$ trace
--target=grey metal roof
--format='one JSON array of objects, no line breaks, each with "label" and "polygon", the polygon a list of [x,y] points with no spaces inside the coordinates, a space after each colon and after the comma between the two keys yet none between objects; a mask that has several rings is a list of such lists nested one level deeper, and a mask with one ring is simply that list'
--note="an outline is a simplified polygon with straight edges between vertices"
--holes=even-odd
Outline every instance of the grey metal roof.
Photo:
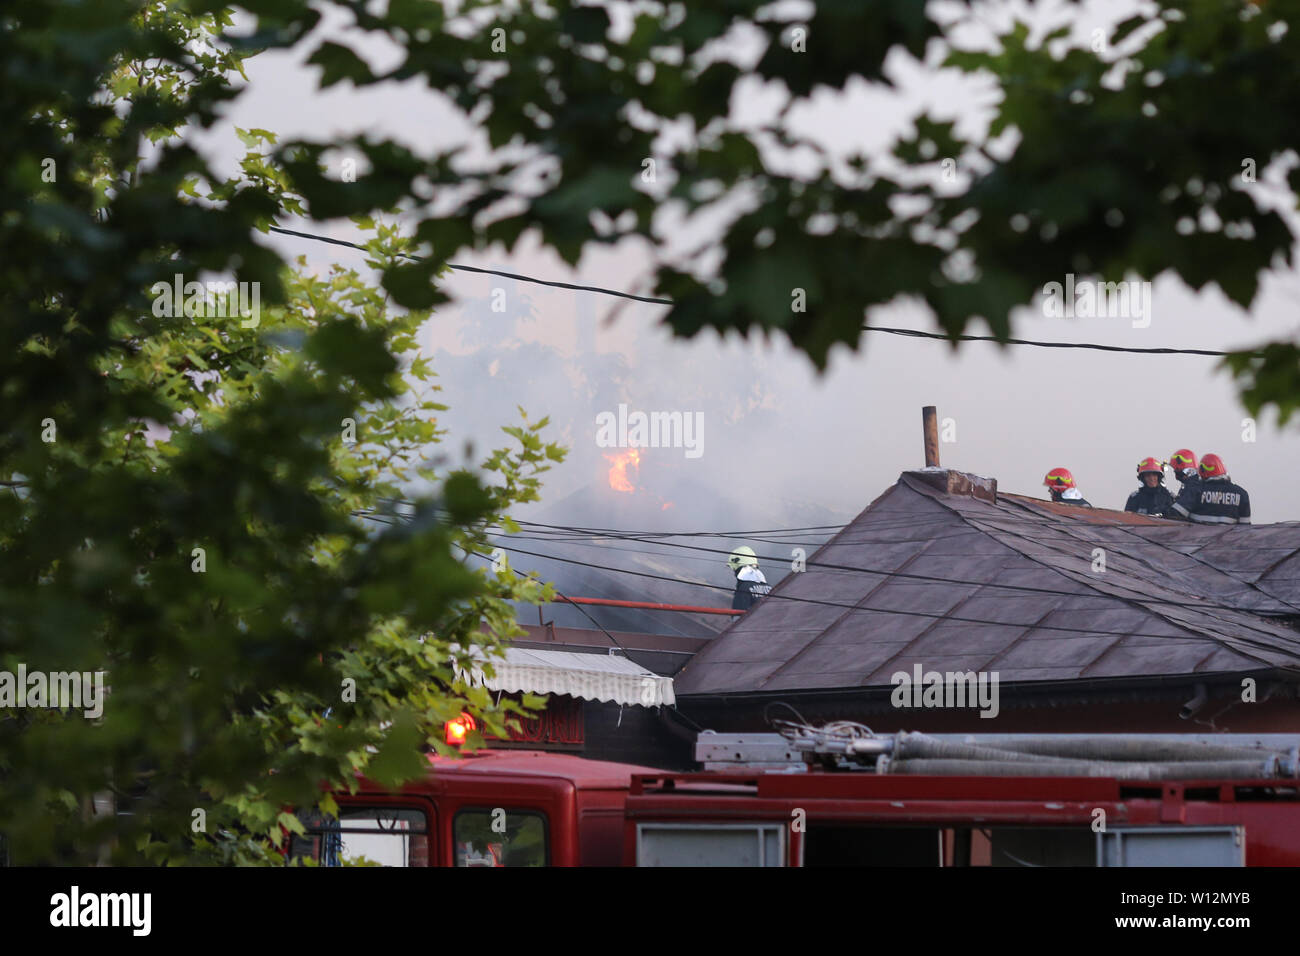
[{"label": "grey metal roof", "polygon": [[[1102,509],[1086,509],[997,492],[995,481],[929,468],[901,474],[900,480],[810,558],[807,571],[788,575],[769,596],[699,652],[677,677],[678,696],[888,686],[891,674],[921,664],[924,670],[998,671],[1001,682],[1239,672],[1300,666],[1300,631],[1279,618],[1300,615],[1300,521],[1258,526],[1197,526]],[[1094,571],[1096,548],[1104,553],[1105,571]]]}]

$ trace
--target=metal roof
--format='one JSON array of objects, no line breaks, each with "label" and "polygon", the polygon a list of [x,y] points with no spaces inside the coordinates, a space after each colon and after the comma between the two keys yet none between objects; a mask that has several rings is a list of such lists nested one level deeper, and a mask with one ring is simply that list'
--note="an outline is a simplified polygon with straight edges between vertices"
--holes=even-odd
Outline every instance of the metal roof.
[{"label": "metal roof", "polygon": [[448,774],[494,774],[511,773],[529,776],[561,778],[571,781],[579,788],[588,789],[627,788],[633,775],[664,772],[647,766],[591,759],[577,755],[544,751],[486,749],[451,757],[429,754],[428,761],[435,774],[441,776]]},{"label": "metal roof", "polygon": [[938,469],[903,473],[897,482],[809,559],[806,571],[789,575],[759,604],[706,646],[676,677],[678,696],[888,686],[891,674],[920,664],[926,670],[997,671],[1001,683],[1241,672],[1300,666],[1300,632],[1278,618],[1300,615],[1300,522],[1250,526],[1200,526],[997,493],[995,481]]}]

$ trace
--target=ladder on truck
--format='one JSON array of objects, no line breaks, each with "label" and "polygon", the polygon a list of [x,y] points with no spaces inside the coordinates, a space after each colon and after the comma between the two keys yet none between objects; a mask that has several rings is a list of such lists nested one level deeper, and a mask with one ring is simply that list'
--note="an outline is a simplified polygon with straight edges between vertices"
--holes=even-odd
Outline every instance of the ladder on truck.
[{"label": "ladder on truck", "polygon": [[780,733],[718,733],[703,730],[697,737],[695,757],[705,770],[753,769],[798,774],[816,766],[828,770],[902,774],[992,776],[1059,776],[1102,777],[1134,781],[1300,779],[1300,734],[925,734],[905,731],[894,734],[877,734],[860,724],[841,722],[820,727],[779,721]]}]

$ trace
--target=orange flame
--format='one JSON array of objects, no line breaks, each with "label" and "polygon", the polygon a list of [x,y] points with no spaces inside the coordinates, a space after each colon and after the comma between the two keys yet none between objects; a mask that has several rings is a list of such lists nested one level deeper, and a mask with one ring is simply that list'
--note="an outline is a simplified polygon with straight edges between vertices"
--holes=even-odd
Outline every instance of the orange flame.
[{"label": "orange flame", "polygon": [[635,486],[629,478],[627,470],[629,465],[639,470],[640,458],[640,451],[635,447],[619,455],[604,455],[605,458],[613,463],[608,473],[608,478],[610,486],[613,490],[625,493],[631,493],[635,491]]}]

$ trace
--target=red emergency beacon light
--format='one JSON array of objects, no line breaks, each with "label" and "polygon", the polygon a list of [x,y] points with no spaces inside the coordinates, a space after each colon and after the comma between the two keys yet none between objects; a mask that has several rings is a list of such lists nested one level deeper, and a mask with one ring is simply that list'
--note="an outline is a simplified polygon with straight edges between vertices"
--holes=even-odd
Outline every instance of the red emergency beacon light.
[{"label": "red emergency beacon light", "polygon": [[478,728],[472,716],[464,712],[460,716],[446,722],[444,726],[446,744],[457,747],[463,745],[469,733]]}]

